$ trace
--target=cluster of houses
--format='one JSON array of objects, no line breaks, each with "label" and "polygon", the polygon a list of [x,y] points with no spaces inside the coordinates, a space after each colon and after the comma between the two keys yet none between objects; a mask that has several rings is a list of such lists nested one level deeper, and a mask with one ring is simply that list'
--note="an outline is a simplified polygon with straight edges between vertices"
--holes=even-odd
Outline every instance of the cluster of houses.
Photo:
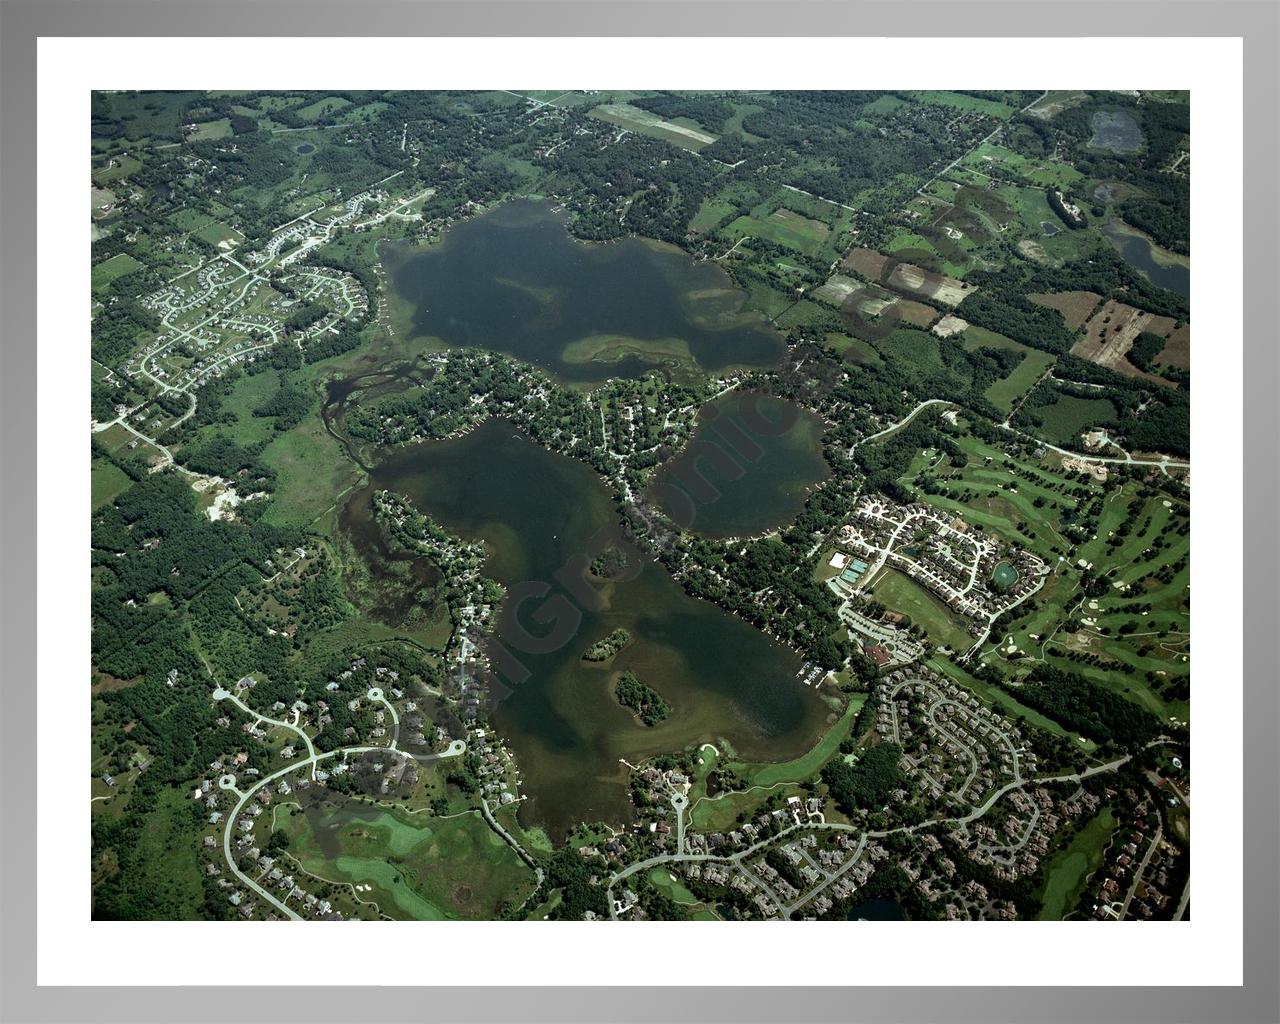
[{"label": "cluster of houses", "polygon": [[1167,840],[1159,829],[1160,812],[1148,794],[1138,795],[1130,791],[1125,794],[1129,800],[1137,799],[1131,824],[1118,830],[1104,854],[1104,861],[1091,882],[1093,897],[1091,915],[1094,920],[1169,919],[1175,909],[1187,868],[1181,861],[1187,854]]},{"label": "cluster of houses", "polygon": [[1036,755],[1025,749],[1024,739],[1014,725],[978,700],[972,693],[929,669],[895,670],[884,683],[886,688],[885,713],[880,715],[876,727],[878,734],[903,746],[903,760],[939,798],[976,804],[998,785],[1023,777],[1021,772],[1034,770]]},{"label": "cluster of houses", "polygon": [[1060,801],[1048,789],[1037,787],[1031,790],[1025,789],[1014,790],[1003,799],[1008,812],[998,827],[980,820],[967,828],[974,841],[970,855],[975,862],[990,867],[993,877],[1003,880],[1013,880],[1034,875],[1039,869],[1042,859],[1050,850],[1052,839],[1062,820]]},{"label": "cluster of houses", "polygon": [[[974,622],[974,634],[984,631],[986,623],[1040,588],[1050,568],[1034,554],[971,530],[963,520],[925,502],[901,505],[879,495],[862,497],[853,508],[850,520],[838,531],[837,542],[851,562],[831,584],[834,590],[847,596],[856,590],[859,580],[872,578],[882,565],[897,569],[938,596],[950,609]],[[1013,579],[1004,587],[992,581],[998,568]],[[855,574],[851,582],[844,577],[853,570]]]}]

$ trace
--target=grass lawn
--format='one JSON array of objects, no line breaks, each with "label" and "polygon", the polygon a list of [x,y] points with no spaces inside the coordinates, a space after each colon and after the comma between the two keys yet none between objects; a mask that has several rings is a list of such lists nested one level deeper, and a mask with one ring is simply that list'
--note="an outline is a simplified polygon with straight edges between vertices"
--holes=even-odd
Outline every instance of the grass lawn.
[{"label": "grass lawn", "polygon": [[963,621],[931,594],[903,573],[888,567],[879,573],[869,594],[888,608],[908,616],[914,624],[921,626],[937,644],[947,646],[958,653],[966,651],[973,642]]},{"label": "grass lawn", "polygon": [[1069,845],[1052,859],[1046,869],[1046,879],[1041,898],[1042,907],[1038,920],[1059,920],[1073,909],[1089,878],[1102,862],[1104,853],[1118,824],[1110,807],[1104,807],[1073,839]]},{"label": "grass lawn", "polygon": [[659,867],[651,870],[649,874],[649,880],[661,891],[672,898],[676,903],[688,906],[698,905],[702,902],[683,885],[681,881],[665,867]]}]

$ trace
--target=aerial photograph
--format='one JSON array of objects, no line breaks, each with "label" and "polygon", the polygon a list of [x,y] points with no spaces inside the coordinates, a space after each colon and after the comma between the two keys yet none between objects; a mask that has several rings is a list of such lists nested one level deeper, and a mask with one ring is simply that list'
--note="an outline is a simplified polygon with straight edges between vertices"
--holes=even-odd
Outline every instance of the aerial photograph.
[{"label": "aerial photograph", "polygon": [[91,109],[91,912],[98,921],[1190,920],[1190,93],[1164,91],[95,91]]}]

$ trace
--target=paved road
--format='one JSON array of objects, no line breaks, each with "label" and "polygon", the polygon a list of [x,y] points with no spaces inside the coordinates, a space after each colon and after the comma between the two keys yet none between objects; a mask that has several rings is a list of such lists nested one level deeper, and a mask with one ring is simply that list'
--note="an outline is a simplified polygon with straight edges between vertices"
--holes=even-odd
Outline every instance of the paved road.
[{"label": "paved road", "polygon": [[[233,785],[221,785],[223,789],[240,794],[237,802],[226,818],[223,840],[223,853],[230,869],[240,882],[291,920],[304,920],[296,912],[240,869],[232,850],[233,829],[238,816],[247,804],[263,787],[300,770],[310,769],[311,776],[315,780],[318,763],[331,758],[369,752],[392,753],[413,757],[420,762],[427,762],[455,756],[465,750],[465,744],[457,741],[442,753],[431,755],[411,755],[392,746],[352,746],[319,753],[315,751],[310,739],[299,727],[277,719],[271,719],[248,707],[233,694],[219,687],[215,692],[215,699],[227,699],[255,718],[289,730],[302,736],[310,753],[307,758],[290,764],[256,781],[249,789],[242,791]],[[485,819],[502,834],[504,833],[488,813]]]},{"label": "paved road", "polygon": [[908,414],[896,423],[856,442],[847,450],[850,458],[857,447],[887,435],[906,425],[921,411],[926,407],[939,404],[946,405],[954,405],[955,403],[949,400],[937,399],[930,399],[921,402]]},{"label": "paved road", "polygon": [[1163,835],[1162,829],[1163,825],[1162,821],[1157,824],[1157,831],[1142,860],[1135,871],[1133,878],[1120,911],[1119,919],[1123,920],[1127,915],[1138,886],[1154,853],[1162,839]]}]

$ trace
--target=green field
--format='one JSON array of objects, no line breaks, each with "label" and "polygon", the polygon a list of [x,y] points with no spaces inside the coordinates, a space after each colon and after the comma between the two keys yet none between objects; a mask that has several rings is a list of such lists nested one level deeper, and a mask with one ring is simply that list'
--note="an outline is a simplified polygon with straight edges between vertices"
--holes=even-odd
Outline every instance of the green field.
[{"label": "green field", "polygon": [[[372,885],[373,891],[358,894],[364,899],[375,899],[385,915],[415,920],[494,918],[506,902],[520,903],[533,888],[534,874],[475,812],[444,818],[435,818],[351,802],[339,808],[302,813],[294,804],[278,811],[278,825],[290,838],[289,853],[311,874],[333,881]],[[337,844],[338,856],[326,856],[321,849],[320,831],[325,832],[324,842]]]},{"label": "green field", "polygon": [[1038,916],[1040,920],[1061,920],[1064,915],[1072,910],[1084,889],[1089,877],[1102,863],[1104,853],[1118,824],[1109,806],[1104,808],[1074,837],[1070,844],[1050,861],[1046,868],[1046,881],[1041,895],[1042,909]]},{"label": "green field", "polygon": [[973,644],[963,620],[917,583],[895,569],[885,568],[878,574],[869,595],[891,610],[907,615],[913,623],[924,629],[936,644],[946,646],[958,653],[963,653]]},{"label": "green field", "polygon": [[108,504],[131,486],[133,481],[120,468],[104,459],[93,459],[91,466],[91,485],[92,505],[95,509]]},{"label": "green field", "polygon": [[1007,118],[1016,113],[1015,108],[1001,102],[954,92],[937,90],[930,90],[913,93],[920,100],[926,103],[953,107],[957,109],[985,114],[992,117]]},{"label": "green field", "polygon": [[274,438],[263,451],[262,460],[279,474],[273,499],[265,515],[266,520],[279,525],[305,526],[336,505],[340,497],[361,478],[359,471],[342,453],[339,442],[328,434],[320,417],[314,414],[291,430]]},{"label": "green field", "polygon": [[95,184],[102,185],[133,175],[143,167],[142,162],[134,156],[127,154],[121,154],[111,158],[106,165],[98,168],[93,172],[92,177]]},{"label": "green field", "polygon": [[699,234],[703,234],[714,229],[726,218],[733,213],[736,208],[735,204],[718,198],[704,200],[694,217],[690,220],[689,229]]},{"label": "green field", "polygon": [[1115,421],[1115,406],[1107,399],[1088,399],[1061,393],[1053,403],[1039,407],[1036,412],[1043,422],[1038,431],[1047,441],[1079,451],[1081,434],[1092,428]]},{"label": "green field", "polygon": [[724,234],[730,238],[736,239],[745,235],[762,238],[806,254],[813,254],[823,247],[830,233],[828,226],[820,221],[810,219],[788,209],[778,208],[765,217],[747,216],[737,218],[724,229]]},{"label": "green field", "polygon": [[650,870],[649,879],[655,886],[673,899],[676,903],[687,906],[699,905],[701,901],[683,885],[679,879],[664,867],[660,867]]},{"label": "green field", "polygon": [[959,337],[967,352],[982,348],[994,348],[1022,352],[1023,359],[1008,376],[988,387],[983,394],[1005,413],[1010,412],[1018,399],[1028,392],[1057,359],[1053,354],[1026,346],[980,327],[970,325]]},{"label": "green field", "polygon": [[294,112],[304,120],[313,122],[322,117],[331,116],[351,106],[351,101],[343,97],[335,96],[329,96],[300,108]]},{"label": "green field", "polygon": [[143,265],[131,255],[121,252],[93,266],[91,276],[92,289],[96,291],[104,290],[116,279],[142,269]]},{"label": "green field", "polygon": [[229,118],[215,120],[196,124],[187,137],[190,141],[205,141],[226,138],[232,135],[231,123]]}]

